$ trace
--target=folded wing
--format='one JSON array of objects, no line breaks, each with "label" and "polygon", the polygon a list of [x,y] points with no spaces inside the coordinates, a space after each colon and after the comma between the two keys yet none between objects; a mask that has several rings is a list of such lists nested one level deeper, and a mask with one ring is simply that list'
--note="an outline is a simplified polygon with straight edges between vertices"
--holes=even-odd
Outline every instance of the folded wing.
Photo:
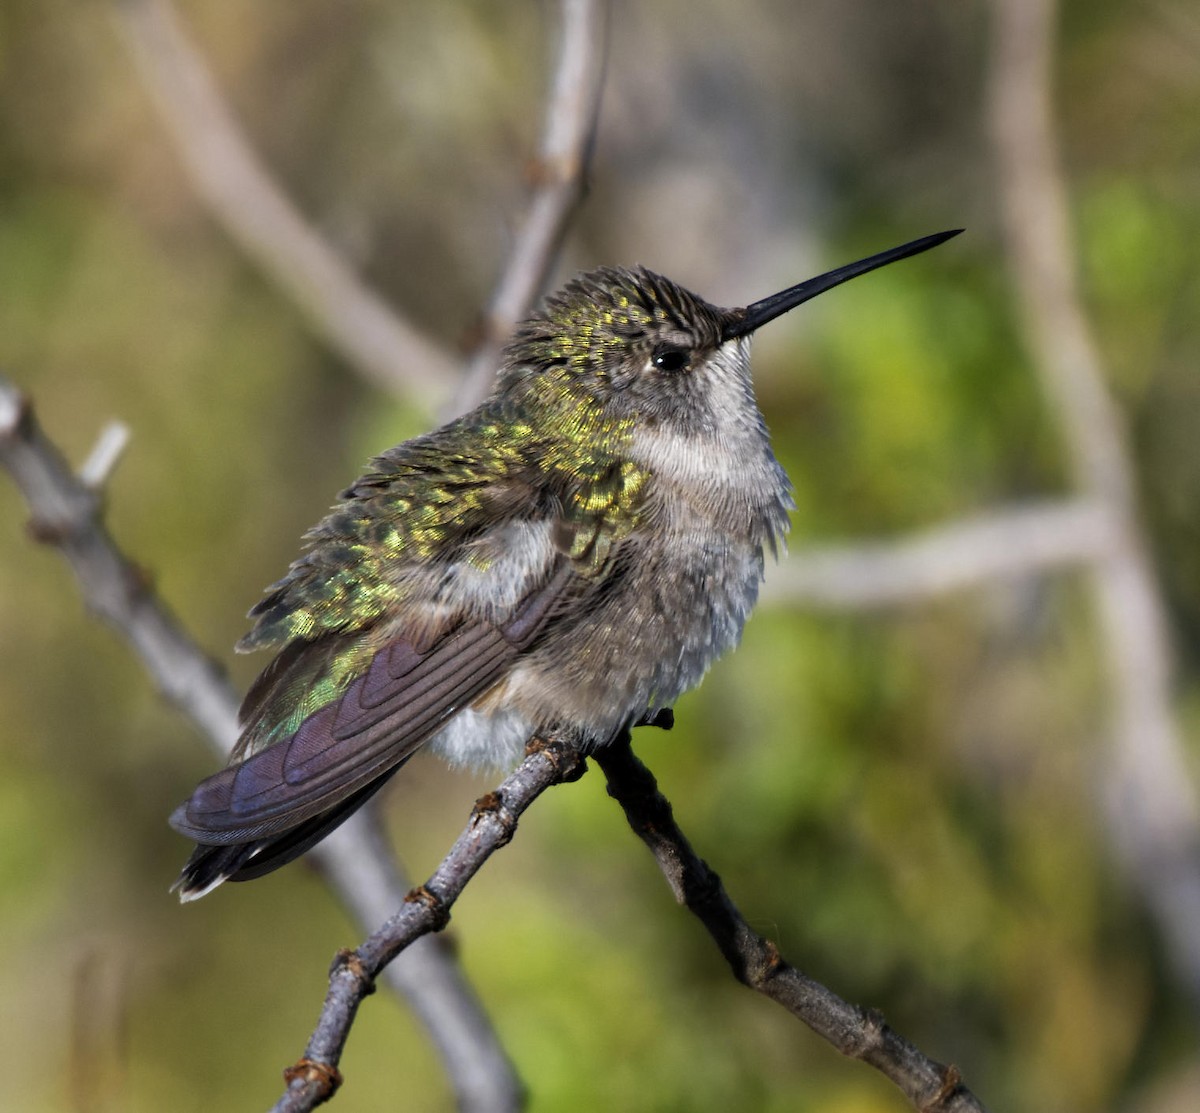
[{"label": "folded wing", "polygon": [[456,713],[499,681],[571,600],[582,584],[567,558],[560,558],[548,580],[529,595],[501,626],[482,621],[460,623],[426,646],[400,636],[385,645],[340,697],[304,719],[295,732],[206,779],[169,819],[173,828],[201,844],[181,879],[184,897],[197,888],[196,896],[227,876],[243,879],[266,872],[302,853],[363,803],[394,771]]}]

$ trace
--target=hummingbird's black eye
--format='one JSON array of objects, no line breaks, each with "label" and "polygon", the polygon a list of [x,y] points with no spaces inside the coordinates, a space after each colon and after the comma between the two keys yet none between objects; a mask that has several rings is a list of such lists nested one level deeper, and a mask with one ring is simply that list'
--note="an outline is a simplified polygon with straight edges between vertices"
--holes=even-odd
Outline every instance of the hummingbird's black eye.
[{"label": "hummingbird's black eye", "polygon": [[653,363],[659,369],[666,372],[677,372],[686,369],[690,360],[690,353],[687,349],[671,345],[663,345],[656,350],[653,356]]}]

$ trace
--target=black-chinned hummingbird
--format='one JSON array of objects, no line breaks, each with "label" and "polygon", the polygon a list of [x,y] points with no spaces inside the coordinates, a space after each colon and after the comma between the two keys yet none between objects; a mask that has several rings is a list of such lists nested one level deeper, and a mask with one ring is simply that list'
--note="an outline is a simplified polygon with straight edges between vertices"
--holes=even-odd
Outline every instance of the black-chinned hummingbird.
[{"label": "black-chinned hummingbird", "polygon": [[792,486],[774,455],[751,385],[749,340],[760,326],[839,283],[943,243],[958,231],[933,234],[829,272],[742,308],[720,309],[648,269],[601,268],[572,280],[516,330],[490,396],[476,410],[380,455],[306,538],[307,549],[250,613],[257,620],[238,650],[276,649],[277,655],[252,685],[240,710],[241,735],[227,768],[203,781],[171,817],[171,826],[198,844],[176,883],[182,900],[198,898],[223,881],[256,878],[297,857],[361,806],[418,749],[426,744],[453,763],[499,766],[514,763],[532,736],[565,738],[585,749],[602,747],[631,725],[649,721],[699,681],[715,658],[736,644],[759,592],[766,548],[776,551],[787,529]]}]

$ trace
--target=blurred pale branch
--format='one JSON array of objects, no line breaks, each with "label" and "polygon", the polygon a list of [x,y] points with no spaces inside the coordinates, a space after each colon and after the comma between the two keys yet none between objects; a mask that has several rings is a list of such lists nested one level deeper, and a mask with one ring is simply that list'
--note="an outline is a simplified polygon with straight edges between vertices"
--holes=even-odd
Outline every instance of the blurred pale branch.
[{"label": "blurred pale branch", "polygon": [[91,452],[79,469],[78,476],[83,485],[89,489],[99,491],[105,486],[119,462],[129,442],[130,432],[128,426],[120,422],[112,421],[103,428]]},{"label": "blurred pale branch", "polygon": [[[635,757],[627,735],[592,755],[607,777],[610,795],[620,803],[632,828],[650,847],[676,896],[706,926],[739,980],[780,1004],[844,1054],[869,1064],[898,1086],[916,1109],[931,1113],[963,1113],[984,1108],[962,1083],[958,1070],[934,1062],[890,1029],[879,1015],[851,1005],[786,963],[774,946],[753,932],[710,868],[695,853],[648,769]],[[448,922],[452,905],[487,858],[513,838],[519,817],[540,794],[554,785],[578,779],[585,771],[583,753],[559,741],[532,741],[524,762],[495,790],[477,801],[469,823],[429,881],[408,895],[397,913],[355,951],[340,953],[331,970],[328,992],[317,1024],[303,1057],[285,1073],[289,1084],[271,1113],[301,1113],[329,1100],[340,1084],[339,1062],[359,1007],[386,965],[425,933],[439,930]],[[670,727],[671,715],[664,712],[652,724]]]},{"label": "blurred pale branch", "polygon": [[1159,923],[1177,975],[1200,1008],[1200,814],[1171,705],[1169,643],[1162,601],[1138,519],[1133,468],[1116,408],[1105,386],[1102,364],[1077,287],[1066,187],[1060,167],[1052,101],[1052,67],[1058,7],[1054,0],[994,0],[989,106],[1006,243],[1028,344],[1060,425],[1077,485],[1087,498],[1105,509],[1111,524],[1109,541],[1089,563],[1090,580],[1101,621],[1113,705],[1112,748],[1105,775],[1110,835]]},{"label": "blurred pale branch", "polygon": [[199,52],[189,40],[169,0],[116,0],[117,20],[199,197],[231,237],[295,299],[354,370],[390,392],[402,391],[435,411],[453,394],[450,411],[470,409],[488,390],[504,342],[540,293],[569,223],[583,195],[603,86],[608,36],[608,0],[562,0],[560,37],[537,158],[531,167],[534,189],[493,296],[479,323],[479,339],[463,376],[455,357],[372,292],[289,201],[237,124]]},{"label": "blurred pale branch", "polygon": [[459,365],[449,352],[401,316],[361,280],[301,214],[277,184],[236,123],[202,57],[186,35],[169,0],[116,0],[114,10],[144,83],[154,99],[197,193],[234,241],[293,298],[350,366],[388,392],[405,391],[430,407],[449,397],[459,377]]},{"label": "blurred pale branch", "polygon": [[31,510],[30,533],[36,540],[56,546],[65,556],[77,578],[85,604],[127,640],[164,696],[197,726],[217,754],[226,758],[236,739],[238,698],[222,668],[197,647],[154,593],[148,574],[127,559],[118,549],[102,523],[102,492],[73,474],[60,452],[41,430],[28,400],[8,381],[0,377],[0,464],[11,474]]},{"label": "blurred pale branch", "polygon": [[70,980],[71,994],[69,1084],[69,1107],[72,1113],[104,1113],[122,1108],[120,1100],[129,1067],[129,1024],[131,952],[101,940],[91,940],[75,958]]},{"label": "blurred pale branch", "polygon": [[851,546],[807,547],[792,555],[768,576],[765,601],[798,604],[818,609],[856,609],[914,603],[983,584],[1080,566],[1095,561],[1111,550],[1116,528],[1107,507],[1097,500],[1078,498],[1001,509],[891,541],[874,541]]},{"label": "blurred pale branch", "polygon": [[558,63],[551,88],[538,154],[531,173],[536,186],[506,265],[480,324],[480,337],[455,400],[455,410],[464,411],[479,403],[489,390],[505,342],[541,292],[568,225],[584,195],[587,168],[594,142],[607,55],[609,8],[608,0],[564,0],[561,6],[561,38],[557,53]]},{"label": "blurred pale branch", "polygon": [[[153,591],[149,576],[120,553],[102,520],[102,492],[79,479],[38,425],[27,398],[0,377],[0,464],[10,473],[31,510],[30,531],[34,538],[60,549],[76,574],[84,602],[131,646],[163,694],[190,719],[220,758],[226,758],[237,736],[238,699],[223,670],[196,645]],[[521,1106],[521,1087],[481,1007],[450,956],[436,940],[428,939],[387,970],[389,984],[403,995],[427,1027],[443,1059],[461,1109],[485,1113],[506,1113]],[[313,858],[365,931],[399,907],[407,888],[369,814],[360,813],[312,852]]]}]

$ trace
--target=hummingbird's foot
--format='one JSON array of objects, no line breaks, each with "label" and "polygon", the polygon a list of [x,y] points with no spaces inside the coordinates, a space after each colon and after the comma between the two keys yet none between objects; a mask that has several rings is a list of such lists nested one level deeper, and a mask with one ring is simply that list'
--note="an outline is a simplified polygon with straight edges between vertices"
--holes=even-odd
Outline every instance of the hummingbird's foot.
[{"label": "hummingbird's foot", "polygon": [[541,735],[533,735],[526,744],[525,751],[526,757],[545,752],[556,769],[558,783],[567,783],[580,779],[586,771],[586,762],[580,748],[573,743],[552,735],[545,737]]},{"label": "hummingbird's foot", "polygon": [[660,709],[653,713],[649,713],[640,720],[632,725],[637,726],[645,726],[656,727],[665,731],[669,731],[673,728],[675,721],[673,709],[668,707]]}]

